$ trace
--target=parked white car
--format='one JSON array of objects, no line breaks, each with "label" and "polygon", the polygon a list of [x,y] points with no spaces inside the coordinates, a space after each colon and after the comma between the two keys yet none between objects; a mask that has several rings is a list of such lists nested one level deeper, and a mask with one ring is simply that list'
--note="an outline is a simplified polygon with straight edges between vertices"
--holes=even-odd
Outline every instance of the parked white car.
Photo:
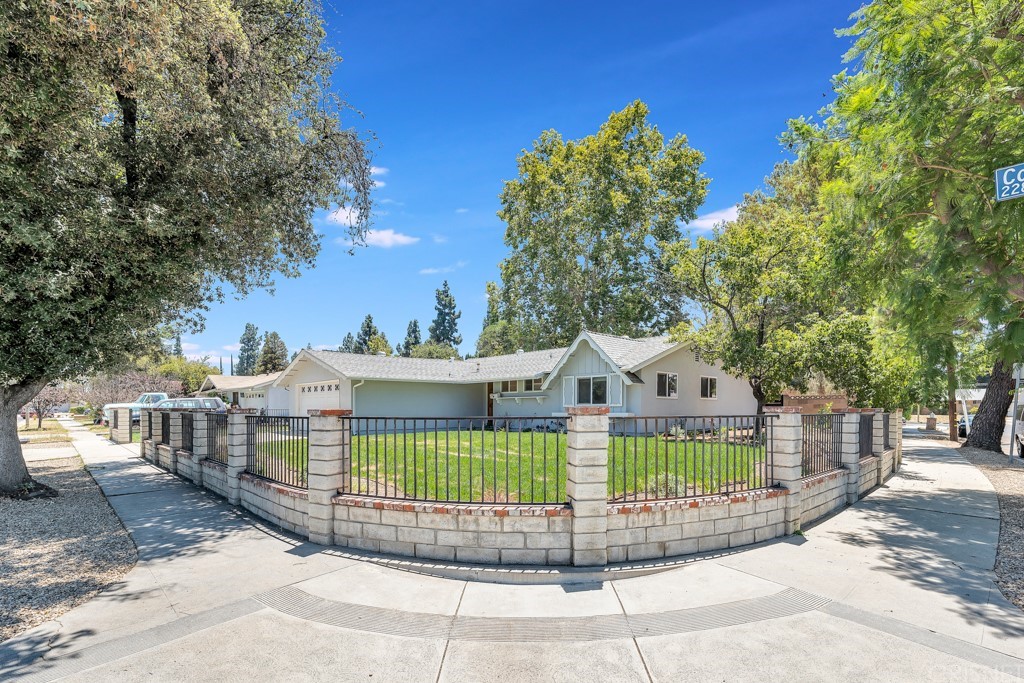
[{"label": "parked white car", "polygon": [[131,418],[133,422],[140,420],[141,409],[154,406],[157,403],[168,398],[168,394],[160,392],[148,392],[140,395],[134,402],[126,403],[112,403],[103,406],[103,424],[109,425],[113,417],[113,410],[127,408],[131,409]]}]

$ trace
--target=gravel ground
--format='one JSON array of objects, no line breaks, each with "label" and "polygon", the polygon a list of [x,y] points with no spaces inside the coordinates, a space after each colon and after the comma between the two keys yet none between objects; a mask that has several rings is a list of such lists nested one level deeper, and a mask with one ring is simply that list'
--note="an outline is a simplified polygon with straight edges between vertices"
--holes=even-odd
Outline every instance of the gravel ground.
[{"label": "gravel ground", "polygon": [[1015,605],[1024,609],[1024,460],[1015,457],[1010,464],[1007,456],[976,448],[960,447],[959,452],[985,474],[992,484],[998,496],[1000,512],[1000,527],[998,549],[995,570],[997,581],[1004,596]]},{"label": "gravel ground", "polygon": [[8,639],[20,632],[52,619],[89,599],[96,593],[125,575],[136,563],[137,553],[133,542],[79,458],[75,457],[28,463],[33,477],[60,491],[60,497],[27,501],[0,499],[0,642]]}]

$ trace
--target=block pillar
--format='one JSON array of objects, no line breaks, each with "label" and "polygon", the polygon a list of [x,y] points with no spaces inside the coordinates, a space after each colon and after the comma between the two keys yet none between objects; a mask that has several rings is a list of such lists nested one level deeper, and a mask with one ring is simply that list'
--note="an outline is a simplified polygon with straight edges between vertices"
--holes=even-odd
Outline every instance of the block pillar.
[{"label": "block pillar", "polygon": [[226,470],[227,478],[228,502],[237,506],[240,502],[240,478],[246,467],[247,453],[247,415],[253,415],[257,412],[252,409],[234,409],[228,411],[228,449]]},{"label": "block pillar", "polygon": [[568,408],[567,459],[567,496],[572,509],[571,558],[573,566],[603,566],[608,563],[607,540],[608,468],[608,444],[609,408],[596,406],[585,406]]},{"label": "block pillar", "polygon": [[841,413],[841,443],[840,443],[842,463],[847,472],[847,483],[846,496],[847,504],[853,505],[859,498],[860,465],[859,446],[859,425],[860,417],[859,412],[855,411],[834,411]]},{"label": "block pillar", "polygon": [[110,426],[110,440],[118,444],[129,443],[131,439],[131,410],[126,407],[121,409],[114,409],[112,419]]},{"label": "block pillar", "polygon": [[201,412],[193,414],[193,435],[192,437],[193,449],[191,457],[193,466],[192,469],[193,474],[192,479],[196,485],[202,485],[202,460],[206,458],[208,453],[207,428],[207,422],[208,414]]},{"label": "block pillar", "polygon": [[310,412],[309,422],[307,495],[308,499],[307,531],[309,540],[320,545],[334,545],[334,507],[331,499],[350,481],[351,465],[351,410],[336,410],[315,410]]},{"label": "block pillar", "polygon": [[802,446],[802,420],[798,407],[767,407],[764,412],[778,417],[769,418],[769,430],[772,464],[772,481],[787,490],[785,506],[785,534],[792,534],[800,529],[802,478],[801,456]]},{"label": "block pillar", "polygon": [[872,419],[872,454],[878,458],[878,464],[876,469],[877,475],[877,485],[881,485],[885,479],[885,474],[882,455],[884,451],[884,425],[883,414],[880,409],[876,409]]},{"label": "block pillar", "polygon": [[182,431],[182,413],[176,410],[170,413],[170,435],[168,469],[171,473],[177,473],[177,453],[181,449],[183,444]]},{"label": "block pillar", "polygon": [[893,467],[894,471],[898,471],[901,463],[902,443],[902,409],[891,414],[889,427],[890,431],[889,439],[891,448],[895,450]]},{"label": "block pillar", "polygon": [[147,409],[140,410],[140,449],[139,453],[141,457],[145,458],[147,454],[147,441],[152,439],[151,427],[152,421],[152,411]]}]

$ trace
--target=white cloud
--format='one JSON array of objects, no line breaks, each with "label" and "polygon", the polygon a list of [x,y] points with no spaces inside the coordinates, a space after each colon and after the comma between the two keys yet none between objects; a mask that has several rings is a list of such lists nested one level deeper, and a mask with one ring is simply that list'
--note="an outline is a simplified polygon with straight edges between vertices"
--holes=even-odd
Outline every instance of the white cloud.
[{"label": "white cloud", "polygon": [[420,275],[431,275],[451,273],[468,265],[468,262],[461,260],[452,265],[441,267],[432,267],[424,268],[418,271]]},{"label": "white cloud", "polygon": [[188,353],[197,351],[201,348],[199,344],[187,342],[183,342],[181,345],[182,351]]},{"label": "white cloud", "polygon": [[381,180],[372,180],[371,183],[374,188],[381,188],[386,186],[385,182]]},{"label": "white cloud", "polygon": [[687,226],[698,231],[709,231],[721,222],[731,222],[737,219],[738,211],[738,206],[733,206],[728,208],[703,214],[687,224]]},{"label": "white cloud", "polygon": [[389,168],[383,167],[371,166],[370,171],[371,175],[385,175],[389,172]]},{"label": "white cloud", "polygon": [[226,351],[232,352],[239,351],[241,347],[241,343],[232,344],[223,346],[222,349]]},{"label": "white cloud", "polygon": [[391,198],[385,198],[380,200],[379,199],[379,203],[383,205],[387,205],[391,204],[399,206],[404,206],[404,203],[398,201]]},{"label": "white cloud", "polygon": [[[370,230],[366,233],[365,244],[367,246],[386,248],[391,248],[397,246],[406,246],[419,242],[421,238],[394,231],[393,229],[385,229],[383,230]],[[350,238],[340,237],[335,240],[335,243],[347,247],[352,247],[353,243]]]},{"label": "white cloud", "polygon": [[432,241],[436,244],[443,244],[448,242],[447,236],[434,233],[436,234],[432,234]]},{"label": "white cloud", "polygon": [[455,211],[456,214],[464,214],[469,212],[469,208],[457,208]]},{"label": "white cloud", "polygon": [[348,226],[352,226],[359,222],[360,210],[350,206],[342,206],[337,209],[328,215],[328,220],[332,222]]}]

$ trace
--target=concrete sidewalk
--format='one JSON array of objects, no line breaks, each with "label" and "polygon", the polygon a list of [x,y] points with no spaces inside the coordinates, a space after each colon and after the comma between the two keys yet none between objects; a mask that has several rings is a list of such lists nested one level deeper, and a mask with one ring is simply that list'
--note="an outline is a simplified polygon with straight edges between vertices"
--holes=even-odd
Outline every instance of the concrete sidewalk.
[{"label": "concrete sidewalk", "polygon": [[37,680],[300,680],[492,681],[635,680],[857,680],[1016,680],[1024,677],[1024,614],[1001,598],[992,576],[998,530],[997,500],[985,476],[940,442],[907,438],[903,471],[868,498],[796,536],[745,549],[696,558],[649,576],[580,583],[571,577],[552,585],[509,585],[461,581],[394,569],[272,531],[216,498],[136,458],[135,451],[85,432],[75,434],[75,444],[139,547],[139,564],[123,581],[60,619],[0,645],[0,679]]}]

